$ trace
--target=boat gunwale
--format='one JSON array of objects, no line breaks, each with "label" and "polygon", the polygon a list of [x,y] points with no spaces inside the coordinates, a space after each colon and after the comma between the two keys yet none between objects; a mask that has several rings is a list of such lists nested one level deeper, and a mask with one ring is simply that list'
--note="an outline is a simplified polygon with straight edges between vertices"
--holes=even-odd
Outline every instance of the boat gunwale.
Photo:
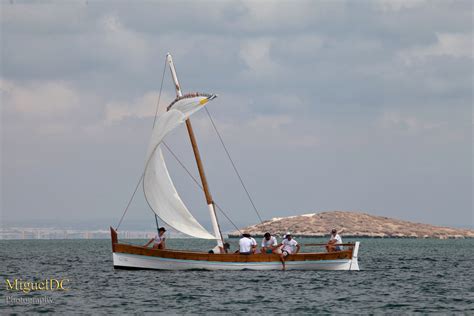
[{"label": "boat gunwale", "polygon": [[[117,243],[113,247],[113,253],[119,253],[139,255],[149,257],[157,257],[174,259],[223,262],[267,262],[280,261],[280,258],[278,254],[262,254],[242,255],[237,253],[223,254],[214,254],[205,252],[182,250],[166,249],[164,250],[148,248],[143,246]],[[296,261],[329,260],[352,259],[353,252],[353,248],[335,252],[308,252],[293,254],[287,257],[285,261]]]}]

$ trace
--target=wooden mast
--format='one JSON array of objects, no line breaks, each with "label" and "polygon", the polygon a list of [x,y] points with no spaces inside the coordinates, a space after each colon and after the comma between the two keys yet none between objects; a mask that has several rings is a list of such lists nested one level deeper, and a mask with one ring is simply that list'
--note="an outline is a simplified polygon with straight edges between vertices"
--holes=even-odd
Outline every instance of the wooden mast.
[{"label": "wooden mast", "polygon": [[[205,174],[203,165],[197,143],[192,126],[190,119],[188,118],[186,121],[186,125],[188,133],[192,146],[196,161],[206,200],[209,210],[214,232],[219,246],[223,248],[223,239],[217,219],[215,207]],[[173,61],[170,53],[167,53],[167,60],[169,64],[173,81],[174,81],[176,93],[177,97],[182,97],[183,95],[181,91]]]}]

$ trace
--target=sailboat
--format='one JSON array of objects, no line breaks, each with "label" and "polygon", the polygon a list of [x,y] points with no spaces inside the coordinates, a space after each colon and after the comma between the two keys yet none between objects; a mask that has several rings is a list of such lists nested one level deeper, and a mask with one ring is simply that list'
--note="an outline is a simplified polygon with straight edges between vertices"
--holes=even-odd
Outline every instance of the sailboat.
[{"label": "sailboat", "polygon": [[[213,200],[205,174],[201,157],[191,123],[190,117],[217,97],[215,94],[199,93],[183,94],[177,76],[172,57],[168,52],[166,58],[174,84],[176,92],[176,99],[169,105],[164,113],[156,117],[145,161],[145,167],[140,181],[142,185],[146,201],[157,217],[176,230],[192,237],[206,239],[215,240],[218,247],[223,247],[224,241],[220,228],[216,212],[216,205]],[[244,255],[232,253],[214,253],[168,249],[161,250],[119,242],[117,230],[111,227],[112,255],[114,268],[123,269],[185,270],[192,269],[217,270],[282,270],[282,265],[278,254],[264,254]],[[165,145],[164,140],[168,134],[182,125],[186,125],[197,165],[212,225],[211,233],[197,221],[181,199],[174,185],[167,168],[162,150]],[[300,253],[290,255],[286,261],[286,270],[359,270],[358,257],[359,242],[344,245],[344,250],[336,252]]]}]

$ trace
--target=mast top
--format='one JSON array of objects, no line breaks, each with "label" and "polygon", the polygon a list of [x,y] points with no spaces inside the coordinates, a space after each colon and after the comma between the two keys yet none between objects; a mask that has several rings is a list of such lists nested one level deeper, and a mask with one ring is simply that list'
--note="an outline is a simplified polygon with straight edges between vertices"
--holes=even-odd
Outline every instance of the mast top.
[{"label": "mast top", "polygon": [[166,57],[169,64],[173,81],[175,85],[175,88],[177,97],[182,97],[182,93],[181,88],[178,81],[176,72],[171,54],[169,53],[167,53]]}]

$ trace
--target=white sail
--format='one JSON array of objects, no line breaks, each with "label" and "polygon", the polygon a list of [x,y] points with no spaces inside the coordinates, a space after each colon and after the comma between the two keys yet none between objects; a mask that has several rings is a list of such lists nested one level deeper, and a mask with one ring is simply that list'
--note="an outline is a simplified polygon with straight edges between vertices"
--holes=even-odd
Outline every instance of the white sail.
[{"label": "white sail", "polygon": [[164,138],[174,129],[185,122],[188,117],[201,108],[210,100],[215,99],[214,95],[195,95],[185,96],[177,101],[173,102],[168,111],[157,118],[148,150],[144,172],[143,185],[146,200],[154,212],[165,222],[172,227],[181,232],[194,237],[206,239],[216,239],[216,237],[207,231],[193,216],[188,210],[178,194],[167,169],[160,146]]}]

